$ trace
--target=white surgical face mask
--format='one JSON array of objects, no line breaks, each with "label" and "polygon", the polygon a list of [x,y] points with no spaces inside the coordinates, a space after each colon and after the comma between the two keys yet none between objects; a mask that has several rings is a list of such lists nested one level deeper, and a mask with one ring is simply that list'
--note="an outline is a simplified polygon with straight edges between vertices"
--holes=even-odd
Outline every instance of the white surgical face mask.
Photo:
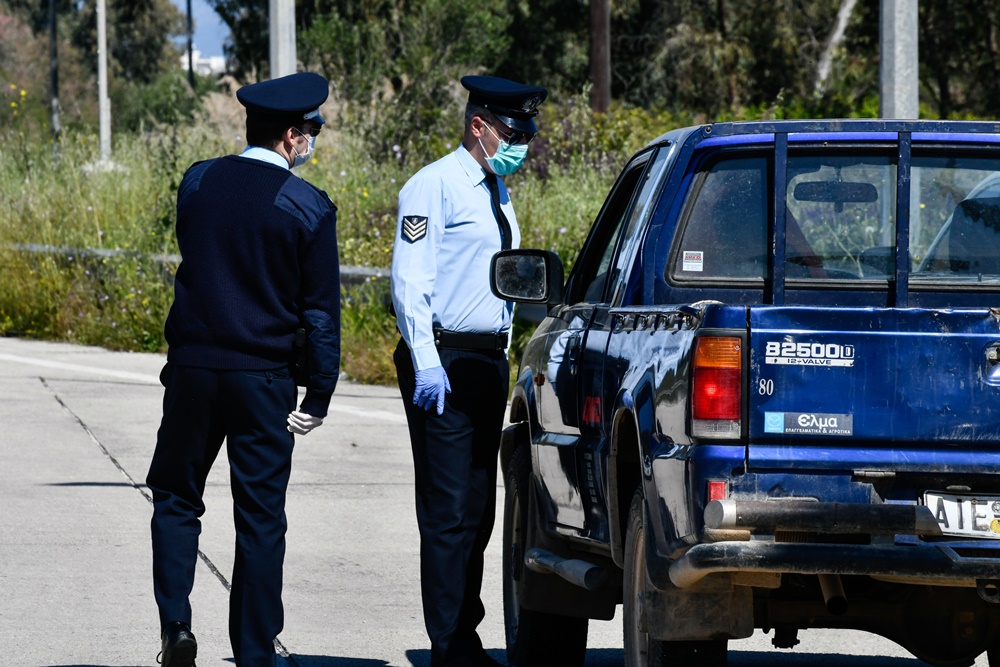
[{"label": "white surgical face mask", "polygon": [[[502,139],[486,124],[487,129],[498,139],[498,146],[493,156],[486,155],[487,163],[495,174],[502,176],[514,173],[523,165],[527,152],[527,144],[512,145],[508,142]],[[485,155],[486,151],[480,138],[479,141]]]},{"label": "white surgical face mask", "polygon": [[293,145],[292,150],[294,155],[292,167],[294,168],[302,165],[306,163],[313,153],[316,139],[316,136],[307,136],[296,128],[292,128],[307,140],[308,144],[308,149],[301,154],[297,152]]}]

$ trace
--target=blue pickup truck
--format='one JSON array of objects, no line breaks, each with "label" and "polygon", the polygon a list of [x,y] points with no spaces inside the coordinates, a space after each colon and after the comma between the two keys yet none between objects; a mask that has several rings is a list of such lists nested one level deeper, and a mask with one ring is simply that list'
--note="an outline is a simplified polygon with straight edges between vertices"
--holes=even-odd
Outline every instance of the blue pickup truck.
[{"label": "blue pickup truck", "polygon": [[532,249],[504,251],[493,260],[493,289],[501,298],[546,305],[547,313],[523,351],[500,455],[504,479],[504,607],[509,660],[513,665],[583,665],[589,619],[612,619],[622,603],[626,666],[726,665],[728,642],[764,630],[777,648],[794,648],[800,628],[845,628],[877,633],[933,665],[969,665],[984,652],[1000,667],[1000,123],[944,121],[809,120],[711,124],[672,131],[652,141],[624,166],[564,284],[557,255]]}]

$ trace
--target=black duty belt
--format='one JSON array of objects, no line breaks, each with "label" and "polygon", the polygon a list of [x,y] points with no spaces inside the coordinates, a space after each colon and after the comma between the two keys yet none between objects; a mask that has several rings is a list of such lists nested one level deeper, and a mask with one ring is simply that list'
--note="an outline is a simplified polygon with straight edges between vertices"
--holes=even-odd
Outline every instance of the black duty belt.
[{"label": "black duty belt", "polygon": [[506,350],[508,343],[508,332],[487,333],[456,332],[434,327],[435,345],[440,348],[468,350],[484,350],[493,351]]}]

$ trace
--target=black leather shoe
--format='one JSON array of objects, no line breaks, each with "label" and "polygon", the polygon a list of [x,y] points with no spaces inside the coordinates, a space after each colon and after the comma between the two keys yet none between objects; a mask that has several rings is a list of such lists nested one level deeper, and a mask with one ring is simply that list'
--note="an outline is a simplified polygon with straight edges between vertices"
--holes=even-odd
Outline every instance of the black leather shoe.
[{"label": "black leather shoe", "polygon": [[187,623],[177,621],[169,623],[162,630],[162,642],[161,663],[162,667],[195,667],[195,661],[197,650],[197,642]]}]

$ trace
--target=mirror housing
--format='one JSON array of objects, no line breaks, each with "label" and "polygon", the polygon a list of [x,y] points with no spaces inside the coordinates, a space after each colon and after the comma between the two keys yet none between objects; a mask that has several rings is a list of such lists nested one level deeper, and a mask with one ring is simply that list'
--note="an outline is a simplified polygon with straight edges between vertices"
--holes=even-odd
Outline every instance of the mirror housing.
[{"label": "mirror housing", "polygon": [[492,258],[490,273],[490,284],[493,294],[502,300],[523,303],[554,305],[562,302],[563,292],[564,269],[560,258],[554,251],[536,249],[514,249],[498,251]]}]

